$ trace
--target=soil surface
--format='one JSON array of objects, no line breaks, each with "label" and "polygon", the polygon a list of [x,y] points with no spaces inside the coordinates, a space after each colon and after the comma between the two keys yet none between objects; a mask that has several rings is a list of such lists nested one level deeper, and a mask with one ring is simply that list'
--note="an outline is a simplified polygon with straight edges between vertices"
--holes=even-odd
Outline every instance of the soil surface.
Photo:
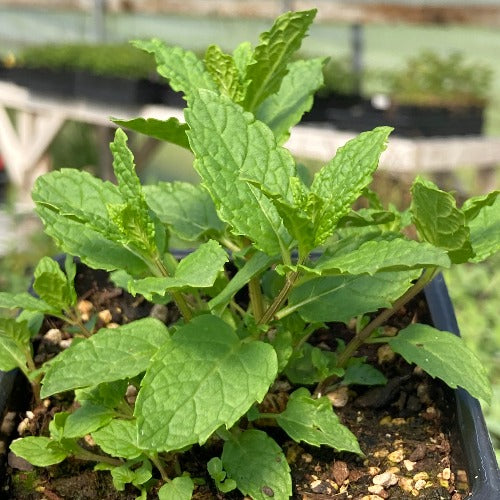
[{"label": "soil surface", "polygon": [[[372,500],[388,499],[461,500],[467,496],[468,485],[455,427],[453,396],[451,391],[385,348],[374,344],[363,347],[362,353],[389,378],[386,386],[338,388],[328,395],[340,419],[357,436],[365,457],[336,452],[328,447],[317,448],[292,442],[279,428],[270,426],[268,420],[252,424],[267,431],[283,448],[292,472],[294,499],[313,500],[333,499]],[[48,434],[48,424],[53,413],[72,408],[71,398],[59,396],[45,401],[41,407],[30,408],[30,386],[19,376],[18,383],[12,395],[0,429],[0,477],[5,476],[0,489],[0,499],[53,500],[65,499],[84,500],[129,500],[138,497],[138,490],[129,486],[122,492],[115,491],[109,472],[93,472],[94,463],[71,459],[55,466],[36,468],[8,452],[8,441],[20,436]],[[168,323],[178,319],[176,307],[154,306],[142,299],[133,297],[108,281],[106,273],[79,266],[76,281],[77,292],[83,301],[79,306],[98,327],[111,327],[152,315]],[[226,494],[218,492],[206,471],[206,461],[222,452],[222,442],[214,439],[202,448],[195,446],[171,465],[171,474],[178,467],[198,479],[193,498],[197,500],[214,499],[243,499],[242,495],[236,491]],[[71,343],[70,333],[53,334],[62,326],[55,318],[48,318],[35,342],[36,361],[40,364]],[[392,319],[387,327],[389,333],[407,325],[417,317],[422,323],[428,318],[424,298],[418,298]],[[273,387],[261,406],[262,412],[280,412],[285,408],[288,396],[294,389],[286,380],[279,380]],[[311,337],[311,343],[332,350],[336,347],[334,339],[340,337],[348,340],[352,334],[344,324],[331,324]],[[161,486],[159,474],[148,498],[158,498],[155,492]],[[94,452],[91,440],[81,444]],[[274,492],[263,492],[272,499]]]}]

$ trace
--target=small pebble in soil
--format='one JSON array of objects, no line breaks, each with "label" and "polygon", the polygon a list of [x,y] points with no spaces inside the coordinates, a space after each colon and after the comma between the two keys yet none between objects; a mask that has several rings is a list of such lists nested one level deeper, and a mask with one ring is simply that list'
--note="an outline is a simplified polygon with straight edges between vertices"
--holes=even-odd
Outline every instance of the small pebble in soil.
[{"label": "small pebble in soil", "polygon": [[405,425],[407,422],[408,421],[404,418],[399,417],[392,419],[392,425],[398,426]]},{"label": "small pebble in soil", "polygon": [[447,468],[444,468],[442,472],[439,475],[438,473],[438,477],[440,477],[445,480],[449,480],[451,477],[451,470],[448,466]]},{"label": "small pebble in soil", "polygon": [[408,472],[412,472],[413,471],[416,464],[417,463],[410,460],[404,460],[403,462],[404,466]]},{"label": "small pebble in soil", "polygon": [[386,449],[382,449],[374,452],[373,455],[376,458],[384,458],[388,456],[389,455],[389,451]]},{"label": "small pebble in soil", "polygon": [[390,472],[384,472],[384,473],[374,476],[372,480],[373,484],[378,485],[380,485],[384,487],[389,487],[393,485],[397,484],[398,480],[397,476],[394,474]]},{"label": "small pebble in soil", "polygon": [[14,469],[20,470],[23,471],[30,471],[34,470],[34,467],[27,461],[22,458],[15,455],[14,453],[10,452],[8,455],[8,465]]},{"label": "small pebble in soil", "polygon": [[90,313],[91,313],[93,309],[93,303],[87,300],[80,300],[77,305],[77,308],[80,313],[82,321],[88,321],[90,318]]},{"label": "small pebble in soil", "polygon": [[17,430],[18,434],[21,436],[25,433],[29,426],[29,420],[28,418],[24,418],[18,425]]},{"label": "small pebble in soil", "polygon": [[165,305],[161,304],[154,304],[149,314],[149,316],[157,319],[163,322],[166,322],[168,317],[168,309]]},{"label": "small pebble in soil", "polygon": [[380,473],[381,469],[379,467],[371,466],[368,470],[369,475],[374,476],[375,476]]},{"label": "small pebble in soil", "polygon": [[337,408],[345,407],[349,399],[348,389],[345,385],[333,391],[328,393],[327,396],[333,406]]},{"label": "small pebble in soil", "polygon": [[369,494],[371,495],[367,495],[363,496],[361,500],[384,500],[381,496],[374,494]]},{"label": "small pebble in soil", "polygon": [[68,339],[64,339],[60,341],[59,345],[61,349],[65,349],[69,348],[73,340],[74,339],[70,338]]},{"label": "small pebble in soil", "polygon": [[104,310],[100,311],[98,314],[99,319],[106,325],[110,323],[112,320],[112,315],[108,308]]},{"label": "small pebble in soil", "polygon": [[338,460],[333,463],[332,469],[332,474],[335,481],[339,486],[343,484],[349,477],[349,470],[347,464],[342,461]]},{"label": "small pebble in soil", "polygon": [[301,455],[302,460],[306,463],[311,463],[313,458],[311,454],[307,453],[305,453]]},{"label": "small pebble in soil", "polygon": [[413,462],[417,462],[425,458],[427,453],[427,449],[425,444],[421,443],[419,443],[415,448],[408,458]]},{"label": "small pebble in soil", "polygon": [[413,480],[409,478],[401,477],[398,480],[398,484],[401,489],[406,492],[409,493],[413,490]]},{"label": "small pebble in soil", "polygon": [[426,485],[426,481],[423,479],[418,479],[420,480],[416,481],[414,486],[416,490],[423,490]]},{"label": "small pebble in soil", "polygon": [[106,324],[106,328],[110,329],[114,329],[119,328],[120,325],[116,323],[112,322],[110,322],[107,326]]},{"label": "small pebble in soil", "polygon": [[60,344],[62,340],[62,334],[61,330],[57,329],[58,328],[48,329],[47,333],[44,334],[43,339],[47,342],[56,345]]},{"label": "small pebble in soil", "polygon": [[0,433],[6,435],[10,435],[14,429],[15,427],[15,420],[17,415],[16,412],[7,412],[2,422],[0,429]]},{"label": "small pebble in soil", "polygon": [[388,460],[394,463],[398,463],[402,461],[404,458],[404,453],[403,449],[398,449],[388,454],[387,457]]},{"label": "small pebble in soil", "polygon": [[413,476],[413,480],[416,482],[422,480],[426,481],[429,479],[429,475],[427,472],[423,471],[418,473]]},{"label": "small pebble in soil", "polygon": [[385,416],[379,421],[379,425],[390,425],[392,422],[392,418],[388,415],[386,416]]},{"label": "small pebble in soil", "polygon": [[377,350],[377,356],[378,364],[388,363],[392,361],[395,357],[395,354],[391,347],[387,344],[386,344],[382,346]]},{"label": "small pebble in soil", "polygon": [[368,487],[368,491],[373,494],[375,494],[384,497],[387,493],[382,485],[372,485]]},{"label": "small pebble in soil", "polygon": [[127,401],[130,405],[134,405],[137,397],[138,392],[137,388],[133,385],[128,385],[125,396]]}]

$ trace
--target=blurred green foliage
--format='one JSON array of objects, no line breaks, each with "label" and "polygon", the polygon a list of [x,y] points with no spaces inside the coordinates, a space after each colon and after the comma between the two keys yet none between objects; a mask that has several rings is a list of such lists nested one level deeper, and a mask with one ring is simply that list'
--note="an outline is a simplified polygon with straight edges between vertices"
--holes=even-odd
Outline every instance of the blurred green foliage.
[{"label": "blurred green foliage", "polygon": [[44,68],[51,68],[61,70],[85,70],[99,75],[118,76],[132,78],[147,78],[156,75],[156,66],[153,56],[128,44],[101,44],[97,45],[81,44],[65,44],[63,45],[48,45],[27,47],[14,57],[10,56],[8,60],[8,66],[14,66]]},{"label": "blurred green foliage", "polygon": [[402,69],[391,72],[385,72],[392,98],[399,103],[424,105],[425,106],[445,106],[450,107],[471,106],[483,106],[487,102],[493,79],[493,70],[485,64],[467,61],[462,53],[455,52],[447,56],[441,55],[432,51],[426,50],[407,60],[405,65]]}]

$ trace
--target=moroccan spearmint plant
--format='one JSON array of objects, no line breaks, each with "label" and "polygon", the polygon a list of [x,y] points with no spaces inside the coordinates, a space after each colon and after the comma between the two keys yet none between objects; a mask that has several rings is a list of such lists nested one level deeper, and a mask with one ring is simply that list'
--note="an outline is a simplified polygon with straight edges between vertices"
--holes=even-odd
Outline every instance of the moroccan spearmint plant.
[{"label": "moroccan spearmint plant", "polygon": [[[356,353],[364,342],[386,343],[397,353],[454,388],[460,386],[482,400],[490,400],[490,391],[483,367],[455,335],[416,323],[387,338],[380,327],[442,269],[454,263],[481,261],[499,249],[498,192],[470,199],[458,209],[453,196],[420,177],[412,185],[412,206],[404,214],[384,207],[369,186],[392,129],[385,126],[363,133],[345,145],[310,181],[283,145],[322,84],[323,59],[292,60],[315,15],[315,11],[286,13],[278,18],[256,47],[243,42],[231,55],[212,45],[202,61],[189,51],[154,40],[134,44],[155,56],[159,72],[174,90],[185,93],[185,121],[152,119],[114,120],[119,125],[192,150],[201,185],[174,182],[141,186],[125,133],[119,128],[111,145],[117,184],[101,181],[82,171],[63,169],[38,178],[32,195],[46,230],[66,253],[77,256],[88,266],[113,272],[114,281],[150,300],[175,303],[182,316],[178,323],[167,325],[154,318],[141,319],[113,330],[103,329],[67,349],[40,369],[42,398],[74,389],[79,409],[57,414],[47,436],[14,440],[11,450],[36,465],[45,466],[73,456],[97,461],[100,469],[110,470],[118,490],[132,482],[145,498],[153,482],[153,465],[160,473],[159,499],[190,499],[195,480],[181,470],[177,456],[193,445],[215,440],[224,441],[222,455],[207,462],[208,472],[221,492],[236,488],[255,499],[289,498],[292,486],[287,459],[279,446],[258,424],[261,417],[271,418],[295,441],[363,454],[354,435],[340,422],[325,394],[339,384],[385,384],[385,377]],[[307,342],[312,333],[327,322],[349,322],[356,317],[356,334],[346,345],[339,340],[337,352],[326,351]],[[295,388],[282,412],[261,414],[258,406],[278,378],[287,378]],[[170,234],[190,243],[195,250],[178,261],[168,246]],[[79,445],[81,438],[89,434],[104,454],[94,456]],[[369,207],[354,211],[352,205],[363,197]],[[409,225],[415,226],[418,240],[405,237]],[[137,399],[125,397],[131,386],[137,388]],[[230,259],[236,270],[229,275],[224,267]],[[248,302],[237,293],[246,288]]]}]

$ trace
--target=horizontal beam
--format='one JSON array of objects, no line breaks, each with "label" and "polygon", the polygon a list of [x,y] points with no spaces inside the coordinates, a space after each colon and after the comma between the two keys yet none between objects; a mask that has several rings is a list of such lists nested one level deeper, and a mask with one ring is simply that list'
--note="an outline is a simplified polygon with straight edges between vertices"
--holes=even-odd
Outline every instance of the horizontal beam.
[{"label": "horizontal beam", "polygon": [[[381,23],[390,23],[399,22],[423,24],[461,24],[491,26],[500,26],[500,6],[491,0],[484,0],[480,3],[469,3],[465,1],[457,1],[452,4],[445,4],[435,0],[416,3],[411,3],[394,0],[390,1],[333,0],[170,0],[162,2],[155,0],[107,0],[107,10],[111,12],[134,12],[156,14],[177,14],[193,16],[256,18],[273,19],[286,9],[301,10],[318,7],[318,22]],[[94,0],[0,0],[0,6],[29,7],[48,9],[70,9],[90,12],[94,7]]]}]

